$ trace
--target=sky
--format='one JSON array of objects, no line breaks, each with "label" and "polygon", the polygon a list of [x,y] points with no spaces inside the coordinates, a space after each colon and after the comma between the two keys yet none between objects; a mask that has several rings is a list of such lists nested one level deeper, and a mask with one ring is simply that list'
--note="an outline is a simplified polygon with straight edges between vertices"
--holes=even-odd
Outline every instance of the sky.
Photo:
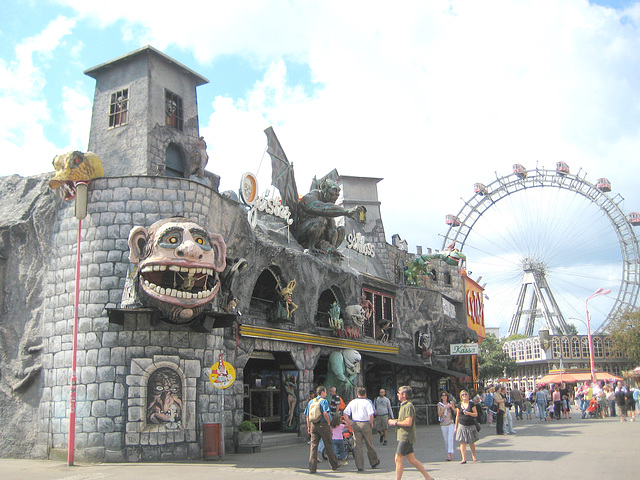
[{"label": "sky", "polygon": [[[640,210],[640,191],[637,187],[640,117],[640,1],[538,0],[442,0],[397,2],[256,0],[231,2],[186,0],[180,3],[164,1],[5,0],[0,23],[0,122],[0,174],[25,176],[51,171],[53,156],[71,150],[86,150],[95,82],[82,71],[150,44],[210,80],[198,89],[200,131],[207,141],[210,160],[207,169],[221,176],[221,190],[237,190],[243,172],[257,173],[261,192],[269,188],[271,170],[263,130],[272,125],[295,170],[299,192],[307,191],[313,176],[322,176],[336,167],[341,174],[382,178],[378,188],[387,239],[398,233],[415,253],[417,245],[440,250],[446,231],[444,215],[457,213],[473,193],[474,182],[490,183],[498,177],[510,174],[514,162],[532,168],[554,168],[557,161],[567,161],[572,172],[585,171],[590,182],[604,176],[610,180],[625,212]],[[593,266],[595,285],[615,289],[620,277],[620,257],[614,232],[606,222],[587,235],[592,241],[586,246],[561,245],[574,253],[573,268]],[[472,246],[473,231],[468,244],[469,269],[477,276],[491,266],[481,262],[480,250],[498,256],[488,248]],[[499,238],[509,228],[500,222],[486,234],[496,236],[488,242],[508,248]],[[601,214],[585,205],[584,222],[597,225]],[[488,298],[498,298],[496,276],[486,290]],[[572,293],[582,304],[589,291]],[[487,308],[497,312],[496,301],[487,300]],[[569,315],[585,317],[576,306]],[[509,314],[501,313],[502,326]]]}]

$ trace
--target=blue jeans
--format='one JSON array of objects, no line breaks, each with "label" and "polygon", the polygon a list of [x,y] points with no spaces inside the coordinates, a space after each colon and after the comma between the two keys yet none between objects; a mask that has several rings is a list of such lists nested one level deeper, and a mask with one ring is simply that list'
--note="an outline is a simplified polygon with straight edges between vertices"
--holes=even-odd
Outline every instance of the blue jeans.
[{"label": "blue jeans", "polygon": [[515,401],[514,403],[513,401],[515,412],[515,417],[518,418],[523,419],[523,406],[521,401]]},{"label": "blue jeans", "polygon": [[537,402],[538,408],[538,412],[540,420],[545,420],[546,418],[546,402]]},{"label": "blue jeans", "polygon": [[339,460],[345,460],[347,455],[346,454],[346,450],[345,446],[344,441],[343,439],[333,439],[333,448],[336,455]]}]

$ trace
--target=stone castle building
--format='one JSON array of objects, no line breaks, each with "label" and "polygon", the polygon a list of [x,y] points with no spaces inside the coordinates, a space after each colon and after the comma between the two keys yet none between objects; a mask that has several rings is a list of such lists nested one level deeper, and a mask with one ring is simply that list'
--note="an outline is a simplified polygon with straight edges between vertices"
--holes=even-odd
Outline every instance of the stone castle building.
[{"label": "stone castle building", "polygon": [[[467,328],[464,275],[441,260],[432,260],[432,278],[422,278],[419,286],[404,285],[402,273],[406,261],[414,258],[401,243],[387,244],[376,191],[379,178],[337,176],[343,206],[365,205],[366,215],[341,221],[349,234],[360,234],[373,249],[375,256],[344,248],[342,262],[307,252],[289,235],[281,220],[261,211],[255,229],[247,219],[247,208],[232,194],[218,192],[218,177],[206,170],[206,146],[199,133],[196,88],[208,82],[203,77],[149,46],[84,72],[97,80],[89,146],[103,160],[104,176],[91,181],[88,191],[88,214],[79,227],[72,202],[64,202],[48,186],[49,174],[26,178],[15,176],[0,178],[0,417],[0,457],[48,458],[66,452],[69,436],[70,381],[72,365],[76,256],[80,247],[75,458],[106,462],[202,459],[204,425],[219,424],[223,446],[230,451],[238,424],[246,419],[259,423],[266,432],[301,432],[300,416],[307,393],[327,378],[330,354],[355,348],[362,356],[354,383],[374,392],[384,386],[393,400],[398,386],[412,384],[415,404],[434,402],[439,387],[471,373],[449,355],[449,344],[478,340],[475,332]],[[178,213],[225,238],[228,260],[244,259],[242,271],[233,280],[232,293],[237,302],[232,312],[226,310],[231,291],[219,294],[210,311],[189,325],[169,323],[148,308],[122,305],[122,297],[130,267],[128,237],[133,226],[148,226]],[[335,302],[342,308],[359,303],[362,294],[372,303],[372,315],[354,335],[337,335],[330,321],[330,311]],[[179,401],[181,413],[175,421],[155,423],[149,413],[156,387],[165,385]],[[272,315],[281,288],[296,279],[293,300],[299,308],[286,320]],[[209,375],[221,356],[235,368],[236,382],[224,390],[213,387]]]}]

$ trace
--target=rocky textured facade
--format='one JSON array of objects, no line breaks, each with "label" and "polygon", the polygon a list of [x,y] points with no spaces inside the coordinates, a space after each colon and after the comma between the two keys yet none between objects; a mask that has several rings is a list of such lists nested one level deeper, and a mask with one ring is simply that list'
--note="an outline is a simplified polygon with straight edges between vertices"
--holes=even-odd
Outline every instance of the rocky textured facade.
[{"label": "rocky textured facade", "polygon": [[[248,418],[270,431],[301,432],[300,416],[308,392],[330,376],[330,354],[354,348],[363,356],[353,382],[373,392],[384,386],[393,395],[398,386],[412,383],[418,402],[432,402],[441,383],[469,372],[454,367],[447,345],[478,339],[466,325],[463,279],[456,268],[434,259],[435,277],[416,287],[402,284],[391,261],[402,257],[385,242],[374,179],[350,177],[338,181],[348,202],[367,205],[368,219],[344,219],[345,231],[373,243],[380,254],[363,258],[366,249],[345,250],[343,260],[306,252],[287,232],[281,220],[261,212],[254,229],[247,218],[247,207],[227,194],[221,195],[211,175],[187,167],[174,179],[151,167],[158,162],[135,161],[136,169],[152,169],[125,174],[112,148],[110,161],[105,162],[105,177],[92,180],[88,190],[88,213],[81,226],[77,364],[76,459],[109,462],[202,459],[204,425],[220,423],[225,449],[233,449],[233,435],[240,422]],[[78,225],[72,203],[60,201],[46,186],[49,175],[24,179],[12,176],[0,180],[2,219],[0,227],[1,336],[0,399],[3,421],[0,425],[0,456],[47,458],[66,451],[68,441],[75,284]],[[130,269],[128,237],[133,227],[149,225],[178,213],[225,239],[228,264],[244,266],[231,285],[224,285],[204,318],[185,325],[168,322],[150,308],[125,308],[121,301]],[[223,358],[235,368],[235,383],[221,391],[211,383],[214,364]],[[352,319],[346,307],[360,304],[367,315]],[[152,51],[151,55],[178,70],[185,68]],[[104,103],[96,102],[93,119],[109,110]],[[175,158],[167,142],[167,162]],[[155,136],[160,130],[153,124],[148,128]],[[91,146],[100,155],[100,141]],[[120,84],[110,87],[122,93]],[[288,304],[283,293],[289,287]]]}]

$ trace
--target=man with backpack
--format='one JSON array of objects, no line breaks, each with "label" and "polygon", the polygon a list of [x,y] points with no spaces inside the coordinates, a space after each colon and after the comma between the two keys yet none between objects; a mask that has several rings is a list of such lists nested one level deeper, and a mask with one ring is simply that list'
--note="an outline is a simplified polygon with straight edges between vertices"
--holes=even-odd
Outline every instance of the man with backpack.
[{"label": "man with backpack", "polygon": [[[304,413],[307,423],[307,430],[311,438],[309,461],[309,469],[310,473],[316,473],[318,460],[318,446],[321,439],[327,447],[332,445],[332,435],[330,425],[331,418],[329,402],[326,400],[327,392],[325,386],[319,386],[316,390],[316,398],[310,401]],[[332,469],[337,471],[341,464],[334,452],[333,448],[326,448],[325,451]]]}]

